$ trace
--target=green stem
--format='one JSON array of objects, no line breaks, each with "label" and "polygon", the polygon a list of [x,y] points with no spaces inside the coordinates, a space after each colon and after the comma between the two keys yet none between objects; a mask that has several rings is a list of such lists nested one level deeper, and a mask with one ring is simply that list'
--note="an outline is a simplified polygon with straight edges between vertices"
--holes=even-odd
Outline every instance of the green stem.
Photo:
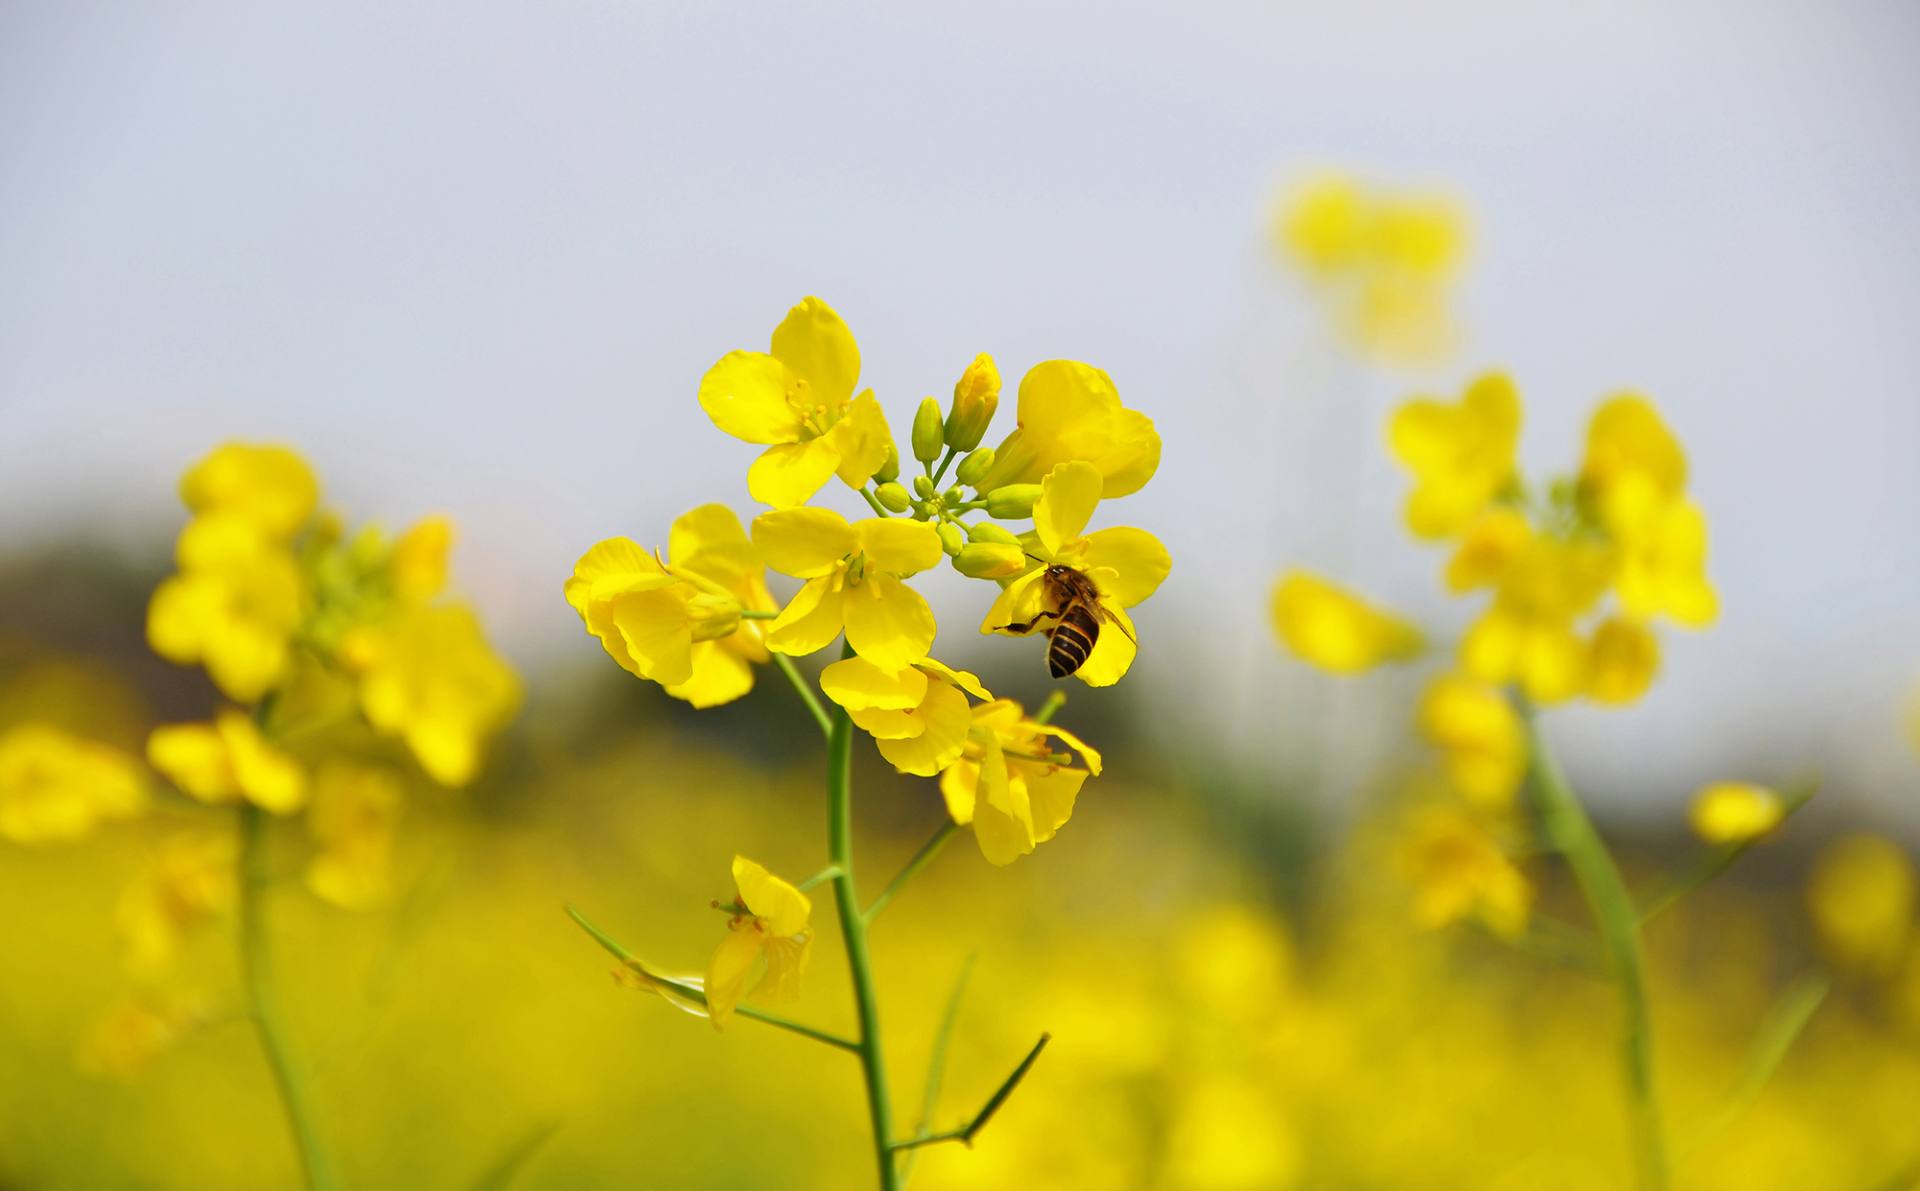
[{"label": "green stem", "polygon": [[[932,1136],[930,1123],[936,1110],[951,1038],[957,1024],[960,1007],[978,955],[970,954],[961,968],[949,997],[931,1049],[919,1120],[915,1133],[916,1137]],[[910,1178],[919,1153],[918,1148],[908,1151],[902,1170],[903,1183]]]},{"label": "green stem", "polygon": [[922,1133],[912,1138],[893,1142],[888,1148],[895,1151],[907,1150],[926,1145],[956,1140],[970,1146],[974,1137],[980,1132],[1023,1080],[1050,1040],[1050,1034],[1043,1033],[1035,1045],[1007,1078],[996,1090],[968,1124],[948,1130],[935,1133]]},{"label": "green stem", "polygon": [[882,1046],[877,1002],[864,917],[859,908],[852,853],[852,804],[851,781],[852,724],[846,709],[837,708],[831,723],[828,752],[829,860],[839,871],[833,879],[838,914],[850,973],[859,1027],[858,1042],[866,1089],[881,1191],[899,1191],[898,1168],[890,1148],[892,1134],[891,1111]]},{"label": "green stem", "polygon": [[771,655],[801,699],[822,731],[830,740],[833,730],[833,722],[812,687],[787,655],[773,651]]},{"label": "green stem", "polygon": [[930,474],[933,485],[937,490],[949,467],[957,455],[957,448],[948,447],[937,468]]},{"label": "green stem", "polygon": [[921,846],[864,912],[863,921],[870,924],[906,883],[933,859],[958,828],[952,821],[948,820]]},{"label": "green stem", "polygon": [[857,490],[866,501],[877,517],[889,517],[893,515],[879,502],[876,495],[870,490],[863,486]]},{"label": "green stem", "polygon": [[1566,859],[1594,917],[1611,976],[1617,988],[1623,1019],[1622,1052],[1629,1094],[1631,1126],[1640,1185],[1648,1191],[1662,1191],[1668,1184],[1666,1148],[1655,1083],[1651,1026],[1637,913],[1614,861],[1553,756],[1531,708],[1523,705],[1529,748],[1529,779],[1545,834]]},{"label": "green stem", "polygon": [[261,894],[271,879],[267,873],[263,811],[248,802],[239,808],[241,844],[239,860],[238,919],[242,970],[251,1016],[274,1079],[298,1151],[306,1184],[313,1191],[331,1191],[341,1185],[316,1123],[311,1094],[304,1073],[291,1048],[278,1003],[277,987],[269,955]]}]

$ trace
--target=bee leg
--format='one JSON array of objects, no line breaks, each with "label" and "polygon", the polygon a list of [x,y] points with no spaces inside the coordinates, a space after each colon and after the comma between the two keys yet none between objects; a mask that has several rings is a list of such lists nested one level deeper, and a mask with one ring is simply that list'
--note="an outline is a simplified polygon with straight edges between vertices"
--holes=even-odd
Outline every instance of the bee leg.
[{"label": "bee leg", "polygon": [[1042,611],[1029,621],[1022,623],[1016,623],[1000,626],[993,631],[1021,634],[1029,633],[1039,626],[1042,619],[1050,617],[1057,620],[1060,616],[1060,612],[1050,611]]}]

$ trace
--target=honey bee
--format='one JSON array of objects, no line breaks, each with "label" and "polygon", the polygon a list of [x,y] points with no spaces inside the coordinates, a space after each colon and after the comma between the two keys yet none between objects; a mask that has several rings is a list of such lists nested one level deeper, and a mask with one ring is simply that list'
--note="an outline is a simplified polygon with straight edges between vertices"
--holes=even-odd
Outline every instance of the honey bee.
[{"label": "honey bee", "polygon": [[[1073,675],[1092,653],[1104,622],[1112,623],[1132,640],[1133,636],[1126,626],[1100,603],[1100,593],[1093,580],[1085,572],[1063,565],[1047,565],[1041,580],[1045,609],[1026,622],[1003,626],[1003,631],[1022,634],[1040,630],[1048,637],[1047,665],[1052,678],[1061,679]],[[1052,620],[1052,624],[1042,627],[1042,621]]]}]

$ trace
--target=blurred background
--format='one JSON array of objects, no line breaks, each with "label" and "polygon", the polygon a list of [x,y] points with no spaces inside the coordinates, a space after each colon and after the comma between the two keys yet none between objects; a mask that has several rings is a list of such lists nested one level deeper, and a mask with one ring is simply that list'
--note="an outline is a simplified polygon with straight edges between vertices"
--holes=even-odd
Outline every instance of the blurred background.
[{"label": "blurred background", "polygon": [[[221,439],[285,440],[313,460],[331,505],[397,527],[436,511],[459,524],[454,574],[526,681],[526,711],[472,795],[424,797],[397,905],[359,916],[287,899],[291,1004],[359,1186],[468,1186],[527,1137],[526,1186],[851,1186],[866,1176],[854,1077],[789,1038],[686,1021],[606,984],[604,959],[559,916],[561,901],[596,906],[627,944],[696,970],[732,851],[799,873],[816,866],[816,746],[779,689],[699,716],[614,669],[559,594],[580,551],[614,533],[662,543],[671,517],[709,499],[752,513],[741,479],[752,449],[716,434],[693,399],[701,372],[815,292],[846,316],[896,430],[983,350],[1012,378],[1049,357],[1096,363],[1165,438],[1156,482],[1111,513],[1168,541],[1175,571],[1137,620],[1147,649],[1124,687],[1074,693],[1068,716],[1115,768],[1058,842],[1007,872],[956,846],[879,937],[905,1105],[952,973],[980,953],[943,1117],[974,1101],[1041,1028],[1060,1041],[978,1151],[931,1154],[916,1181],[955,1186],[1615,1186],[1624,1177],[1605,988],[1492,947],[1413,931],[1371,825],[1418,755],[1404,728],[1417,674],[1340,685],[1280,654],[1266,619],[1267,588],[1283,565],[1312,565],[1441,627],[1460,623],[1398,521],[1406,484],[1383,447],[1391,407],[1503,366],[1528,401],[1523,459],[1542,472],[1572,467],[1593,404],[1622,388],[1650,394],[1687,447],[1724,612],[1712,632],[1667,635],[1662,679],[1635,707],[1555,716],[1566,767],[1647,876],[1685,854],[1684,799],[1712,778],[1822,779],[1796,829],[1654,937],[1679,1118],[1708,1125],[1771,1001],[1813,953],[1799,888],[1820,842],[1853,831],[1913,838],[1920,770],[1909,725],[1920,680],[1920,138],[1920,13],[1910,3],[1245,6],[1104,9],[554,5],[127,6],[16,1],[0,6],[0,672],[14,702],[136,749],[151,722],[206,713],[211,688],[146,652],[142,615],[179,530],[178,473]],[[133,829],[70,847],[0,851],[0,1069],[0,1187],[286,1186],[291,1161],[246,1029],[212,1027],[125,1084],[80,1073],[72,1050],[114,992],[113,895],[142,846]],[[1828,1002],[1797,1059],[1737,1123],[1701,1127],[1682,1179],[1695,1186],[1903,1186],[1920,1065],[1902,998],[1877,986]],[[1473,228],[1448,350],[1409,364],[1352,350],[1272,242],[1286,188],[1323,167],[1452,196]],[[972,640],[976,595],[952,576],[929,584],[947,656],[1019,696],[1045,691],[1030,643]],[[928,788],[872,762],[865,774],[875,855],[903,858],[940,817]],[[846,1013],[829,939],[801,1013]]]}]

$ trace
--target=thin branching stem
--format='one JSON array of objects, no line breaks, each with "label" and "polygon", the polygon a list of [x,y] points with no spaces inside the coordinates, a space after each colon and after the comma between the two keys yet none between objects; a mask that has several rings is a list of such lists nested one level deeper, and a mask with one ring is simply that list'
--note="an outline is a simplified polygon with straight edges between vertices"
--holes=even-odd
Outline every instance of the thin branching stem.
[{"label": "thin branching stem", "polygon": [[891,1143],[889,1149],[895,1151],[907,1150],[922,1146],[956,1140],[968,1146],[1020,1084],[1051,1039],[1051,1034],[1043,1033],[1033,1047],[966,1125],[935,1133],[927,1133]]},{"label": "thin branching stem", "polygon": [[[1643,926],[1665,913],[1691,894],[1715,879],[1764,837],[1758,837],[1722,845],[1708,852],[1692,867],[1675,878],[1649,900],[1639,914],[1639,923]],[[1784,795],[1784,818],[1790,816],[1812,799],[1818,786],[1810,781]]]},{"label": "thin branching stem", "polygon": [[[932,1045],[919,1118],[914,1137],[926,1137],[931,1135],[930,1123],[936,1110],[952,1035],[957,1025],[959,1012],[978,954],[969,954],[956,977]],[[909,1150],[903,1163],[901,1176],[904,1183],[909,1179],[920,1152],[916,1148]]]},{"label": "thin branching stem", "polygon": [[833,731],[833,722],[810,684],[800,672],[791,658],[782,653],[772,652],[772,657],[808,709],[824,735],[830,739]]},{"label": "thin branching stem", "polygon": [[949,820],[942,823],[932,836],[921,846],[864,912],[863,920],[870,924],[904,885],[933,859],[957,830],[957,826]]}]

